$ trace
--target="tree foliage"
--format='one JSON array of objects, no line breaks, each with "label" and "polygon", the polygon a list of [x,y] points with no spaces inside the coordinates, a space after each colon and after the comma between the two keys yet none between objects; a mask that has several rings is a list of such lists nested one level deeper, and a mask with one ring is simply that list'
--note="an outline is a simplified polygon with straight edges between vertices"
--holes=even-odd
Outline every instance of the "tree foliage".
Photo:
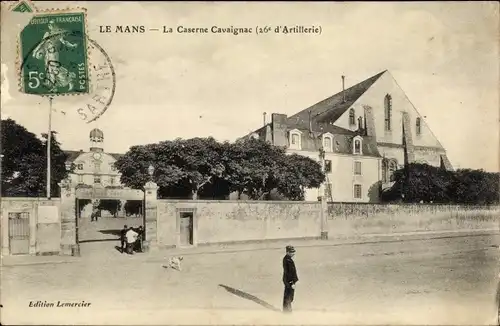
[{"label": "tree foliage", "polygon": [[106,210],[110,212],[110,214],[116,217],[121,208],[121,204],[120,200],[114,199],[101,199],[100,198],[99,203],[97,208],[100,210]]},{"label": "tree foliage", "polygon": [[396,171],[394,175],[395,184],[390,190],[384,193],[382,199],[385,201],[392,201],[401,199],[405,202],[417,203],[420,202],[467,204],[494,204],[499,202],[499,187],[500,173],[491,173],[480,170],[465,169],[454,171],[447,171],[441,168],[435,167],[425,164],[409,164],[406,168]]},{"label": "tree foliage", "polygon": [[203,198],[219,199],[228,196],[230,192],[236,192],[247,195],[253,199],[267,199],[273,190],[277,191],[288,199],[298,200],[303,198],[305,188],[317,187],[325,179],[319,164],[311,159],[297,155],[287,155],[284,148],[277,147],[263,141],[252,139],[243,140],[232,143],[220,143],[211,138],[194,138],[186,140],[179,139],[141,146],[135,146],[115,163],[122,176],[121,180],[125,185],[136,188],[141,188],[149,178],[147,171],[148,165],[153,165],[155,169],[153,178],[160,188],[159,195],[163,197],[174,197],[181,198],[187,195],[192,199]]},{"label": "tree foliage", "polygon": [[[24,196],[29,197],[46,196],[46,174],[47,168],[46,164],[47,134],[42,134],[42,139],[37,138],[36,135],[28,131],[28,130],[11,119],[1,121],[2,167],[1,175],[2,179],[2,196]],[[68,156],[61,149],[56,137],[57,133],[52,130],[51,147],[51,196],[55,197],[59,196],[60,191],[58,183],[69,175],[65,165]]]}]

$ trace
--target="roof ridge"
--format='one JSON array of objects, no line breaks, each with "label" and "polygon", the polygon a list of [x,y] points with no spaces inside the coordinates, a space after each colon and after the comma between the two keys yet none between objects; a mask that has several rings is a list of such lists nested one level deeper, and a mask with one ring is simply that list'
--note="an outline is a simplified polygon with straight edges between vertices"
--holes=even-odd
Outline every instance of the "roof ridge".
[{"label": "roof ridge", "polygon": [[318,116],[328,113],[328,115],[321,117],[320,121],[328,120],[330,122],[334,122],[361,96],[385,73],[389,71],[387,69],[331,96],[291,116],[287,120],[291,123],[294,119],[296,124],[303,123],[309,120],[309,112],[311,112],[311,120],[316,120]]}]

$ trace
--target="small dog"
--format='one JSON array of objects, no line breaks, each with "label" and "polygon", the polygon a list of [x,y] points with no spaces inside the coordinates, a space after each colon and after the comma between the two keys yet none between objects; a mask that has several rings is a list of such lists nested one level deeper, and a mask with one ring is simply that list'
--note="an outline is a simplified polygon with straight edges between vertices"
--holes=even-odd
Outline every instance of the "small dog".
[{"label": "small dog", "polygon": [[175,269],[179,271],[181,271],[182,270],[181,263],[183,261],[183,257],[181,256],[173,256],[175,257],[171,257],[169,260],[168,266],[165,266],[163,267]]}]

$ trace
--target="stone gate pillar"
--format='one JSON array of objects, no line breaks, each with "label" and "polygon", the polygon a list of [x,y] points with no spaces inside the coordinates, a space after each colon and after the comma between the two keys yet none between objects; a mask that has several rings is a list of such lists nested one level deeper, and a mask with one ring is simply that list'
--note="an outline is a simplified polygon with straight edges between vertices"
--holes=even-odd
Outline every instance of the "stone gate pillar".
[{"label": "stone gate pillar", "polygon": [[76,240],[76,192],[75,185],[68,180],[64,180],[59,184],[61,191],[60,211],[61,221],[61,255],[72,255],[77,252],[76,247],[77,247]]},{"label": "stone gate pillar", "polygon": [[145,211],[144,222],[145,236],[144,247],[145,251],[154,250],[158,248],[157,237],[157,222],[158,218],[157,201],[157,193],[158,187],[156,183],[151,181],[146,183],[144,187],[145,191]]}]

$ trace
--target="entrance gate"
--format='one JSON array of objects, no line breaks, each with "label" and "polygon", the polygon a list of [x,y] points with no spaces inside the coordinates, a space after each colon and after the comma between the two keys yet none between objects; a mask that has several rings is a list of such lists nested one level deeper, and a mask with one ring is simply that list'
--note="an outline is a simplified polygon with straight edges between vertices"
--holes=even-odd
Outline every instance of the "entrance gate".
[{"label": "entrance gate", "polygon": [[[146,217],[145,206],[145,195],[144,191],[136,189],[122,189],[98,187],[87,188],[77,188],[75,191],[75,235],[78,254],[80,251],[80,244],[90,242],[115,241],[119,241],[119,229],[121,229],[126,222],[120,218],[107,219],[107,221],[113,223],[105,225],[107,223],[98,220],[93,223],[90,218],[82,220],[80,202],[82,200],[88,200],[92,203],[96,201],[103,200],[140,201],[141,205],[142,218],[139,221],[145,232],[145,221]],[[93,232],[96,234],[99,232],[116,237],[109,239],[81,239],[82,231],[86,231],[85,236],[89,238],[89,234]]]},{"label": "entrance gate", "polygon": [[30,233],[29,226],[29,212],[9,212],[8,214],[9,244],[10,248],[9,249],[11,255],[21,255],[29,253],[29,237]]}]

